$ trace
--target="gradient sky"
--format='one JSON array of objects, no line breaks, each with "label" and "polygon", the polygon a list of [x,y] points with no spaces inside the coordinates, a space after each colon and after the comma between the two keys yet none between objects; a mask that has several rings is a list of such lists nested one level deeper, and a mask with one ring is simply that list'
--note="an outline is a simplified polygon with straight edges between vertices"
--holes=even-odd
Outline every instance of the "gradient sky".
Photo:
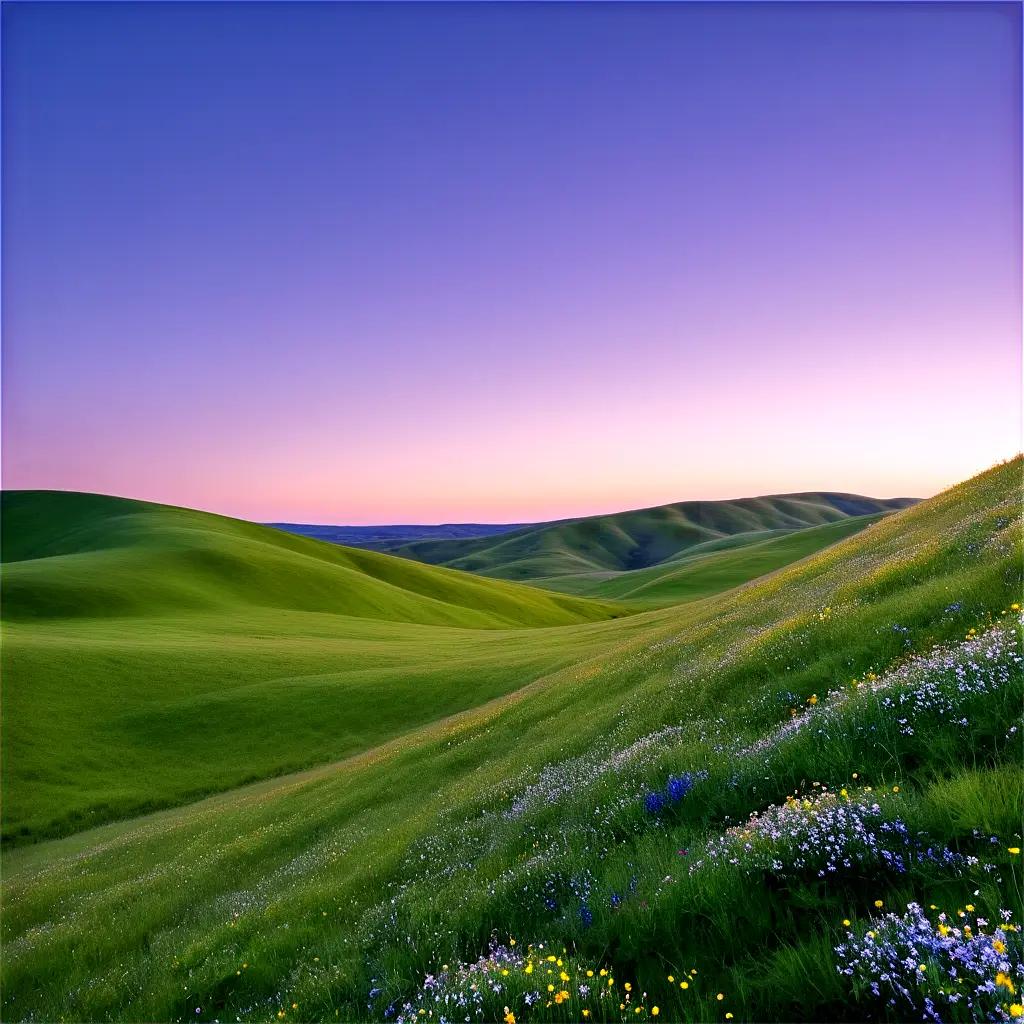
[{"label": "gradient sky", "polygon": [[344,523],[535,520],[683,500],[809,489],[926,496],[1018,450],[1021,430],[1020,7],[1016,4],[365,5],[5,4],[3,8],[3,486],[93,490],[192,506],[253,519]]}]

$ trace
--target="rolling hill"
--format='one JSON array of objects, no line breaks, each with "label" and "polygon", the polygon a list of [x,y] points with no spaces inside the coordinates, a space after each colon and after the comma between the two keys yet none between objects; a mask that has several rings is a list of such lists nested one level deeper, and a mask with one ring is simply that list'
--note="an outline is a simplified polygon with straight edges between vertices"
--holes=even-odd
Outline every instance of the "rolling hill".
[{"label": "rolling hill", "polygon": [[[199,802],[4,852],[3,1011],[4,1020],[473,1020],[560,1021],[661,1020],[906,1020],[932,1009],[944,1019],[1007,1019],[1024,973],[1020,924],[1021,772],[1021,462],[1018,458],[756,582],[703,600],[616,620],[550,628],[464,631],[497,638],[492,667],[511,638],[544,638],[535,655],[576,637],[573,655],[439,721],[423,721],[335,765],[238,788]],[[5,707],[5,719],[89,716],[98,689],[76,686],[80,655],[97,637],[73,647],[62,682],[31,706]],[[92,742],[84,728],[66,757],[64,785],[89,772],[97,795],[115,799],[132,766],[97,775],[91,762],[120,750],[112,733]],[[234,652],[207,691],[224,694],[223,719],[246,704],[245,691],[231,699]],[[133,626],[124,619],[109,623],[108,670]],[[192,640],[167,633],[162,657],[179,668]],[[260,743],[284,743],[290,730],[278,704]],[[5,676],[5,703],[33,677],[24,667]],[[296,643],[313,619],[290,619],[287,643]],[[34,637],[40,648],[60,640],[64,626]],[[946,981],[953,965],[965,980],[964,996]],[[283,625],[274,611],[260,620],[264,629]],[[405,625],[425,633],[452,632],[436,625]],[[322,643],[335,617],[320,615]],[[143,628],[134,639],[140,647],[155,643]],[[32,781],[14,777],[5,797]]]},{"label": "rolling hill", "polygon": [[735,538],[741,543],[756,543],[784,531],[791,531],[905,508],[914,503],[914,498],[878,499],[855,495],[825,492],[782,495],[726,501],[690,501],[638,510],[535,525],[501,535],[474,539],[426,540],[394,548],[392,553],[430,564],[443,565],[497,578],[549,582],[552,578],[604,572],[621,572],[645,569],[674,560],[701,546]]},{"label": "rolling hill", "polygon": [[98,495],[58,492],[10,492],[3,494],[3,842],[56,834],[357,752],[416,726],[489,700],[613,641],[617,607],[298,537],[206,513]]},{"label": "rolling hill", "polygon": [[95,494],[36,491],[4,492],[2,511],[5,617],[15,619],[151,614],[190,610],[274,608],[431,624],[487,628],[568,624],[607,618],[617,610],[590,602],[404,561],[370,551],[346,548],[203,512]]}]

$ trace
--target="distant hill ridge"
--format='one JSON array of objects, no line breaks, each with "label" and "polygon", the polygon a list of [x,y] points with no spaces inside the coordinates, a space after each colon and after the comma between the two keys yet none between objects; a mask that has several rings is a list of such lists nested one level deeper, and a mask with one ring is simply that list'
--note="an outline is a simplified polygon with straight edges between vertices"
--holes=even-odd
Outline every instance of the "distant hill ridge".
[{"label": "distant hill ridge", "polygon": [[324,525],[275,522],[264,525],[299,535],[340,544],[374,550],[387,551],[399,546],[423,540],[476,538],[506,533],[520,529],[533,524],[489,524],[467,523],[432,525],[394,525],[366,526]]},{"label": "distant hill ridge", "polygon": [[722,501],[688,501],[629,511],[532,525],[498,535],[466,539],[424,540],[392,548],[392,553],[419,561],[506,579],[535,580],[583,573],[628,571],[652,567],[683,556],[699,545],[736,538],[746,543],[854,517],[883,514],[911,506],[919,499],[905,497],[884,499],[842,492],[801,492]]}]

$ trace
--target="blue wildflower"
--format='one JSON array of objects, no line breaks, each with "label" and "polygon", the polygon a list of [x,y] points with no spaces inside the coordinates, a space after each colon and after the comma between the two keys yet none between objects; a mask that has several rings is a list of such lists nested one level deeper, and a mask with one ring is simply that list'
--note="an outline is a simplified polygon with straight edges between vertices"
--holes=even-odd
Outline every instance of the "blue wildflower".
[{"label": "blue wildflower", "polygon": [[648,813],[656,815],[662,811],[665,805],[665,800],[661,793],[651,792],[645,798],[645,808]]},{"label": "blue wildflower", "polygon": [[693,788],[694,782],[694,777],[689,772],[678,776],[671,776],[668,781],[666,793],[669,799],[674,803],[680,802],[688,793]]}]

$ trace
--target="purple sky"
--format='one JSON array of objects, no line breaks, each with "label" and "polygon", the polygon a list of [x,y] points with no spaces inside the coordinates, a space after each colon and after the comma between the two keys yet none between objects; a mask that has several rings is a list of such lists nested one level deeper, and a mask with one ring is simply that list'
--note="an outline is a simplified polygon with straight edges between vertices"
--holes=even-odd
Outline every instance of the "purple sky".
[{"label": "purple sky", "polygon": [[1016,4],[365,5],[17,4],[3,5],[3,486],[98,490],[257,519],[356,523],[533,520],[683,500],[809,489],[926,496],[1016,451],[1021,435],[1020,7]]}]

